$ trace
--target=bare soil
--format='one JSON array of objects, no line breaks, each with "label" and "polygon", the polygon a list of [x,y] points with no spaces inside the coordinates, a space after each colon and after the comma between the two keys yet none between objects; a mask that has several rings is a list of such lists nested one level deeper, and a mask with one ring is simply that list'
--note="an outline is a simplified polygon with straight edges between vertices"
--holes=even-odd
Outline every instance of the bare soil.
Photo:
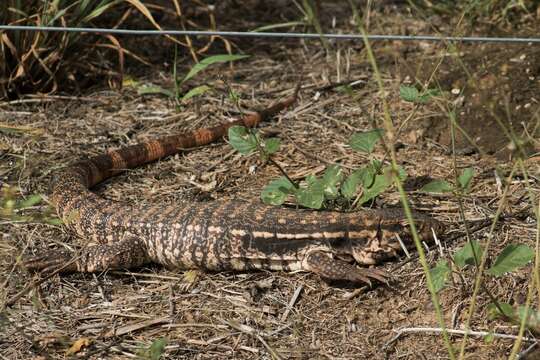
[{"label": "bare soil", "polygon": [[[539,134],[539,108],[540,63],[538,45],[460,45],[455,53],[438,43],[377,42],[372,44],[384,80],[384,95],[377,87],[364,47],[358,42],[331,43],[327,54],[318,41],[262,40],[236,40],[234,44],[252,57],[231,66],[215,66],[200,74],[186,87],[207,84],[216,89],[177,108],[165,96],[139,96],[133,86],[114,92],[102,84],[79,95],[31,97],[21,102],[0,102],[0,124],[29,127],[40,131],[0,132],[0,184],[17,188],[16,197],[47,193],[52,173],[79,158],[147,139],[216,124],[239,114],[236,105],[226,96],[229,85],[240,97],[241,111],[259,109],[290,93],[303,74],[300,100],[261,128],[282,138],[282,147],[275,159],[294,179],[323,172],[327,164],[339,163],[347,169],[358,168],[369,158],[347,147],[352,133],[371,129],[383,119],[383,97],[388,101],[394,125],[402,128],[397,140],[399,164],[408,172],[406,187],[413,209],[426,212],[449,225],[447,233],[439,234],[443,250],[432,248],[427,253],[431,267],[467,242],[456,197],[421,193],[417,190],[430,179],[454,179],[454,164],[448,116],[437,100],[418,107],[399,98],[400,84],[425,84],[431,77],[430,88],[439,86],[456,106],[457,121],[474,143],[458,133],[456,159],[458,170],[471,166],[476,171],[471,190],[463,199],[466,220],[492,219],[502,198],[504,183],[516,154],[495,115],[526,142],[528,183],[520,170],[512,180],[502,218],[494,230],[489,262],[510,242],[535,246],[536,222],[528,195],[529,188],[536,197],[540,191]],[[0,354],[7,359],[65,359],[68,349],[79,340],[89,340],[75,357],[127,359],[142,355],[157,338],[168,339],[162,359],[338,358],[343,359],[445,359],[449,357],[441,336],[422,332],[409,333],[393,339],[401,328],[439,327],[422,268],[416,258],[382,265],[394,275],[391,285],[360,289],[329,284],[312,274],[275,272],[231,273],[173,272],[158,266],[96,274],[76,274],[46,278],[30,274],[16,266],[20,259],[51,248],[78,249],[84,242],[60,226],[47,224],[51,209],[45,202],[18,213],[34,219],[22,221],[0,214],[0,305],[29,288],[0,314]],[[227,198],[256,199],[266,182],[279,176],[278,171],[255,156],[242,157],[224,142],[189,151],[128,172],[97,186],[96,193],[112,200],[136,203],[161,202],[189,206],[190,202]],[[446,326],[463,330],[472,297],[474,270],[469,268],[453,277],[450,285],[439,294]],[[484,285],[499,301],[524,305],[533,269],[531,265],[499,278],[485,278]],[[374,10],[372,32],[403,33],[402,29],[428,34],[431,20],[412,19],[405,8],[393,5]],[[505,358],[510,354],[514,340],[474,336],[469,338],[464,352],[469,359]],[[156,49],[162,57],[154,68],[128,67],[136,80],[171,87],[171,66],[173,48],[169,45],[167,55],[160,44]],[[482,289],[471,323],[471,330],[516,335],[518,328],[509,322],[488,319],[487,306],[491,301]],[[335,16],[340,30],[352,32],[347,7],[323,3],[325,25]],[[400,206],[395,188],[379,197],[372,207]],[[238,28],[254,28],[259,18],[251,13]],[[485,244],[489,226],[474,232],[471,237]],[[328,85],[355,80],[350,93]],[[224,19],[239,20],[234,8],[220,10]],[[186,53],[180,71],[187,71],[191,64]],[[379,146],[374,157],[386,160],[383,149]],[[459,348],[462,336],[451,336],[452,343]],[[532,344],[524,341],[521,352]],[[282,13],[295,13],[287,6]]]}]

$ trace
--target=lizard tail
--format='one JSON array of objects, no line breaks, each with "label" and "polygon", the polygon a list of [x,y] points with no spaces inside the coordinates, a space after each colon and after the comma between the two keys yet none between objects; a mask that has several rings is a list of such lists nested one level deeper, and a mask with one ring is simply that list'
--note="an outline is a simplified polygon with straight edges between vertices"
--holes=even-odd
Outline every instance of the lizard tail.
[{"label": "lizard tail", "polygon": [[202,146],[218,140],[225,136],[229,128],[236,125],[242,125],[248,127],[254,127],[272,117],[292,104],[296,101],[299,88],[297,85],[292,96],[258,112],[246,114],[239,119],[221,124],[210,128],[205,128],[186,133],[168,136],[110,151],[106,154],[100,155],[79,162],[70,167],[71,172],[75,169],[85,177],[84,185],[89,188],[121,172],[180,152],[184,149]]},{"label": "lizard tail", "polygon": [[103,200],[87,190],[103,181],[124,171],[180,152],[185,149],[202,146],[220,139],[226,135],[228,129],[235,125],[242,125],[248,127],[253,127],[270,118],[291,105],[296,101],[300,86],[297,85],[292,96],[288,97],[261,111],[247,114],[236,120],[220,124],[214,127],[199,129],[191,132],[164,137],[110,151],[107,153],[82,160],[62,170],[56,174],[51,184],[51,200],[56,208],[57,212],[65,221],[79,210],[83,204],[90,203],[97,205]]}]

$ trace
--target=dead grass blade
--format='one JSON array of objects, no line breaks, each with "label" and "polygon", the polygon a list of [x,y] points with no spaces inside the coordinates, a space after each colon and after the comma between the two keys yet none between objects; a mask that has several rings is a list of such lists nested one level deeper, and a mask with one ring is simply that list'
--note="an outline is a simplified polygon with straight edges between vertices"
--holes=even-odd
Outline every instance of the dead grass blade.
[{"label": "dead grass blade", "polygon": [[106,38],[113,44],[113,48],[117,51],[118,55],[119,77],[117,80],[116,84],[114,84],[116,88],[121,89],[122,87],[124,75],[124,65],[125,61],[124,56],[124,49],[120,44],[118,40],[114,36],[110,34],[105,34]]}]

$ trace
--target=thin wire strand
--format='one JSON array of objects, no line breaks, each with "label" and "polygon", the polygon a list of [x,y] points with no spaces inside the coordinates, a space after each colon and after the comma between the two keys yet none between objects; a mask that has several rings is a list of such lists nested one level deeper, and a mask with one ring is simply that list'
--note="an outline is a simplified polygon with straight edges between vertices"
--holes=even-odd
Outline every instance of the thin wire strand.
[{"label": "thin wire strand", "polygon": [[[234,37],[269,38],[296,38],[319,39],[322,37],[327,39],[344,40],[362,40],[362,35],[358,34],[332,34],[326,33],[322,34],[308,33],[261,32],[218,31],[175,30],[146,30],[124,29],[94,28],[68,27],[32,26],[10,25],[0,25],[0,30],[13,31],[31,31],[85,33],[106,34],[143,35],[170,35],[193,36],[211,36]],[[540,38],[504,37],[467,37],[445,36],[421,35],[367,35],[368,41],[385,40],[416,41],[461,42],[503,43],[533,43],[540,44]]]}]

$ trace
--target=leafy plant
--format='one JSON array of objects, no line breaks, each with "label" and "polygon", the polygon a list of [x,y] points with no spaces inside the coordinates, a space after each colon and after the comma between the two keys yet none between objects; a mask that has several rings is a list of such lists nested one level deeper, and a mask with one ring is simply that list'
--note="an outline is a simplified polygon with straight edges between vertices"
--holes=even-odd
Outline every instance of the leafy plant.
[{"label": "leafy plant", "polygon": [[[505,275],[525,266],[534,259],[534,251],[528,246],[521,244],[510,244],[496,257],[491,267],[486,272],[486,274],[497,277]],[[480,261],[484,251],[479,242],[475,241],[471,241],[464,245],[462,248],[455,252],[452,261],[459,272],[469,265],[476,265],[476,261]],[[439,291],[443,289],[452,271],[451,267],[446,260],[440,260],[437,264],[431,271],[436,290]]]},{"label": "leafy plant", "polygon": [[231,146],[243,155],[249,155],[258,150],[263,158],[267,158],[272,154],[278,151],[280,146],[280,140],[277,138],[262,139],[258,133],[249,131],[245,126],[232,126],[228,131],[229,142]]},{"label": "leafy plant", "polygon": [[193,66],[190,70],[182,79],[178,79],[176,75],[176,54],[175,57],[174,75],[175,81],[175,90],[168,89],[152,84],[143,85],[139,86],[137,90],[139,95],[156,94],[164,95],[181,103],[196,96],[198,96],[212,90],[211,86],[205,85],[197,86],[189,90],[182,95],[180,89],[183,84],[194,77],[199,73],[203,71],[213,64],[229,62],[240,60],[249,57],[248,55],[223,54],[221,55],[216,55],[208,57]]},{"label": "leafy plant", "polygon": [[[382,165],[380,161],[372,159],[369,164],[362,168],[356,170],[346,177],[343,168],[336,164],[327,167],[322,177],[309,175],[297,185],[280,169],[284,176],[270,182],[262,191],[261,198],[264,203],[274,205],[280,205],[285,202],[289,195],[293,197],[297,204],[308,208],[319,209],[325,206],[331,202],[343,200],[349,202],[358,196],[357,203],[361,205],[373,199],[392,185],[392,180],[389,174],[391,167]],[[276,138],[262,139],[257,132],[253,132],[241,126],[234,126],[229,129],[229,144],[243,155],[249,155],[258,151],[262,159],[272,161],[271,156],[279,150],[280,141]],[[351,138],[350,144],[353,149],[371,154],[382,135],[382,131],[378,129],[371,131],[354,134]],[[400,177],[405,179],[406,173],[400,168]],[[358,195],[358,188],[362,188],[362,193]]]},{"label": "leafy plant", "polygon": [[514,307],[514,306],[504,302],[498,302],[497,304],[493,303],[488,304],[487,309],[489,319],[493,320],[498,318],[502,318],[511,322],[519,326],[524,321],[525,328],[527,328],[536,334],[540,334],[540,312],[538,309],[530,308],[520,305]]},{"label": "leafy plant", "polygon": [[441,93],[436,89],[428,89],[422,92],[419,91],[416,87],[410,86],[400,85],[400,96],[404,101],[409,102],[424,104],[428,102],[435,96],[439,95]]},{"label": "leafy plant", "polygon": [[151,345],[147,348],[142,348],[137,351],[137,356],[140,358],[150,360],[159,360],[163,353],[167,344],[167,338],[160,338],[153,341]]},{"label": "leafy plant", "polygon": [[211,65],[217,63],[222,63],[234,61],[246,58],[250,56],[248,55],[222,54],[224,55],[216,55],[208,57],[204,59],[195,65],[181,81],[183,83],[192,78],[197,74],[205,69]]},{"label": "leafy plant", "polygon": [[468,193],[470,190],[472,180],[474,176],[474,170],[471,168],[466,168],[458,177],[457,182],[458,183],[454,185],[449,182],[445,180],[434,180],[428,183],[421,188],[420,191],[431,193],[440,193],[457,192]]},{"label": "leafy plant", "polygon": [[[111,34],[99,37],[70,33],[56,32],[47,33],[24,31],[2,31],[0,38],[0,79],[0,97],[16,97],[23,93],[32,92],[53,92],[65,84],[70,84],[84,77],[110,74],[110,69],[103,69],[101,74],[96,74],[103,66],[92,66],[92,60],[86,60],[87,55],[103,48],[116,50],[118,56],[119,70],[114,76],[122,78],[122,74],[124,54],[134,55],[121,46],[119,41]],[[160,28],[149,10],[141,0],[60,0],[51,1],[31,0],[27,1],[13,0],[0,1],[0,23],[9,25],[54,26],[72,27],[89,26],[100,27],[106,14],[110,18],[114,10],[118,10],[117,19],[122,18],[122,13],[134,9],[141,14],[156,28]]]},{"label": "leafy plant", "polygon": [[[358,204],[363,204],[371,200],[392,186],[391,166],[383,166],[381,162],[375,159],[371,159],[368,165],[352,172],[345,180],[341,190],[342,195],[348,199],[356,198],[359,188],[363,191],[358,199]],[[376,129],[368,131],[352,134],[349,144],[353,150],[372,155],[376,145],[381,139],[384,133],[382,129]],[[407,176],[405,171],[400,167],[398,168],[400,180],[404,180]]]},{"label": "leafy plant", "polygon": [[51,210],[37,214],[27,215],[21,215],[21,214],[42,203],[43,197],[38,194],[33,194],[26,197],[25,198],[18,196],[17,188],[9,186],[4,186],[0,188],[0,219],[4,219],[16,222],[24,222],[37,221],[57,225],[61,224],[61,220],[54,216],[51,216]]}]

